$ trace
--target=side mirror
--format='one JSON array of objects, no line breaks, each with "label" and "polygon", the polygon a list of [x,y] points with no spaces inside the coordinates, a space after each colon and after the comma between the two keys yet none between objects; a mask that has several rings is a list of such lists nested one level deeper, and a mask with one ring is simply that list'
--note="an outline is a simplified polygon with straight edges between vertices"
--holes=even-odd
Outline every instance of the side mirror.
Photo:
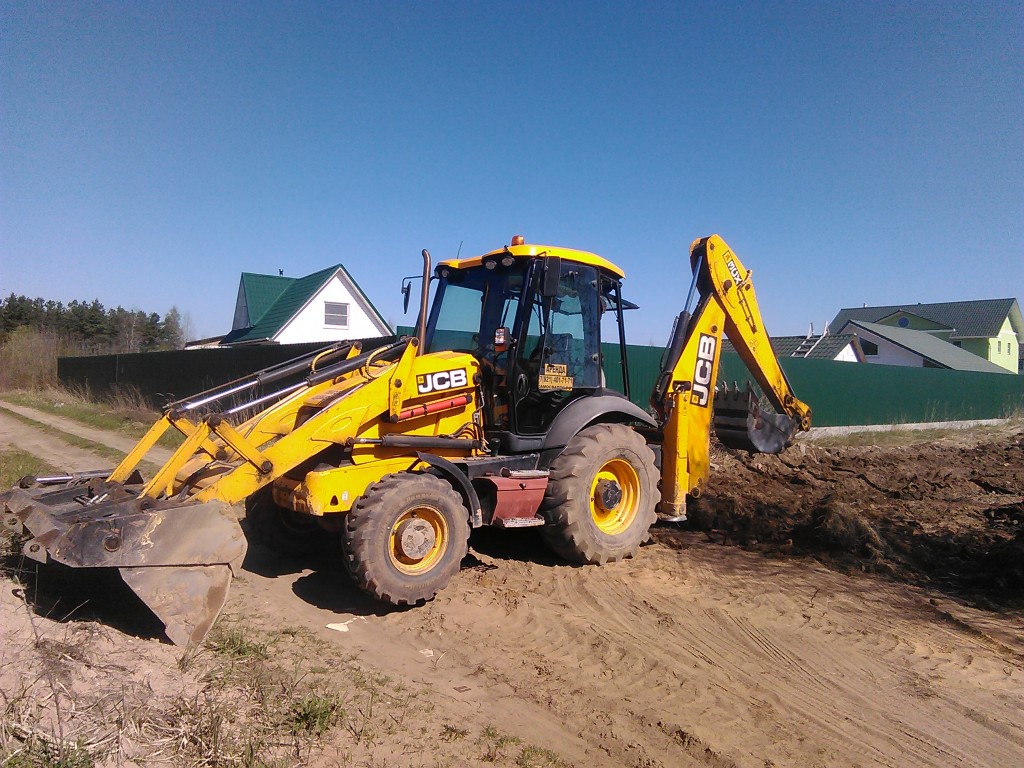
[{"label": "side mirror", "polygon": [[495,329],[494,344],[495,352],[498,353],[506,351],[509,340],[509,329],[503,326]]},{"label": "side mirror", "polygon": [[403,313],[407,313],[409,307],[411,292],[411,282],[408,280],[404,280],[401,290],[403,297]]},{"label": "side mirror", "polygon": [[553,297],[558,295],[561,275],[561,261],[560,257],[550,257],[545,259],[544,272],[542,276],[541,289],[541,295],[546,298]]}]

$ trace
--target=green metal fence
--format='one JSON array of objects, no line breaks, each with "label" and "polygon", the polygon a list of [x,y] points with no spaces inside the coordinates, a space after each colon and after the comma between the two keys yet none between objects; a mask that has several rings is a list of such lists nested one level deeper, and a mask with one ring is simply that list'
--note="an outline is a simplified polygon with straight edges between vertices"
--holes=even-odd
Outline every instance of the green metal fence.
[{"label": "green metal fence", "polygon": [[[814,426],[865,425],[1000,418],[1024,409],[1024,376],[889,366],[782,357],[780,363],[798,397],[812,406]],[[58,360],[58,375],[62,384],[87,388],[98,396],[119,388],[133,388],[158,405],[176,397],[183,397],[323,346],[319,343],[67,358]],[[662,347],[627,345],[631,400],[645,409],[660,368]],[[737,353],[723,353],[718,381],[744,383],[751,378]],[[607,385],[622,392],[619,346],[605,343],[602,347]],[[394,336],[366,341],[365,349],[390,342]]]},{"label": "green metal fence", "polygon": [[[798,358],[782,358],[780,362],[796,395],[813,407],[813,426],[868,425],[1003,418],[1024,408],[1024,377],[1018,375],[865,364]],[[722,355],[719,381],[749,381],[749,373],[736,353]]]},{"label": "green metal fence", "polygon": [[[324,342],[311,344],[261,345],[232,348],[221,348],[79,357],[64,357],[58,359],[58,379],[63,386],[85,389],[95,397],[103,397],[119,390],[133,390],[157,407],[172,400],[185,397],[247,375],[259,370],[324,347]],[[363,350],[375,348],[393,340],[395,336],[363,340]]]},{"label": "green metal fence", "polygon": [[[870,425],[1001,418],[1024,409],[1024,376],[1017,375],[878,365],[797,358],[780,358],[780,364],[797,396],[812,407],[814,426]],[[633,402],[644,408],[659,372],[662,348],[628,345],[627,355],[630,371],[630,395]],[[722,353],[718,383],[737,383],[743,387],[747,381],[759,389],[737,353]],[[621,391],[618,369],[619,354],[617,345],[607,345],[604,350],[608,385]]]}]

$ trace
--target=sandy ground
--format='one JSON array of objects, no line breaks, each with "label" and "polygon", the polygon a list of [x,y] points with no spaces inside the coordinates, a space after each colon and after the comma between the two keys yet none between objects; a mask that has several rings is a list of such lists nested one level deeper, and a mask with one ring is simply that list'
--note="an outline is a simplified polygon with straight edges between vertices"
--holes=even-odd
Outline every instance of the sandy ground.
[{"label": "sandy ground", "polygon": [[[604,567],[569,567],[546,553],[535,531],[478,531],[461,574],[431,603],[413,610],[386,610],[354,590],[336,561],[301,562],[281,559],[254,544],[230,596],[226,618],[270,635],[285,629],[304,640],[275,645],[277,662],[299,666],[319,658],[341,687],[352,659],[389,677],[427,706],[403,709],[401,726],[369,743],[350,729],[334,729],[287,765],[482,765],[675,766],[1019,766],[1024,763],[1024,619],[1012,565],[984,578],[984,563],[1003,564],[1020,541],[1024,479],[1021,429],[1006,429],[936,445],[858,449],[799,447],[781,458],[717,453],[711,492],[695,510],[701,530],[658,529],[636,559]],[[104,625],[84,620],[61,621],[70,602],[31,614],[9,581],[0,600],[0,690],[13,691],[34,673],[41,711],[49,692],[38,637],[80,648],[81,663],[61,662],[67,691],[103,690],[103,682],[170,702],[204,686],[198,673],[179,672],[176,651],[122,613],[112,621],[101,601],[94,606]],[[24,424],[0,421],[0,441],[33,451],[39,440]],[[486,741],[494,731],[509,735],[511,746]]]}]

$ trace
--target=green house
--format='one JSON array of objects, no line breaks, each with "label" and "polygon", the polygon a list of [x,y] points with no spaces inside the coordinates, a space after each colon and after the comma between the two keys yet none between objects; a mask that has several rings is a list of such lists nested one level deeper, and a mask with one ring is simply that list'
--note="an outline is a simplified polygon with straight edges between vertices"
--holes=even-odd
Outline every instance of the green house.
[{"label": "green house", "polygon": [[879,306],[841,309],[829,325],[839,332],[852,321],[924,332],[984,359],[1008,371],[1019,372],[1021,356],[1021,345],[1024,340],[1024,318],[1017,300],[1012,298],[967,301]]},{"label": "green house", "polygon": [[242,272],[235,308],[232,330],[220,340],[220,346],[235,346],[247,344],[279,344],[321,342],[391,336],[393,330],[342,264],[336,264],[320,271],[298,278]]}]

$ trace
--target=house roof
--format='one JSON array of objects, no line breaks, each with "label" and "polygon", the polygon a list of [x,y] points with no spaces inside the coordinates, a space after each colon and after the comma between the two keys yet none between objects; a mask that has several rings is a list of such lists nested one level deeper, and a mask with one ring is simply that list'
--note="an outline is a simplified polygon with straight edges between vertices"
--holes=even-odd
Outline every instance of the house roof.
[{"label": "house roof", "polygon": [[[859,353],[857,338],[855,334],[827,334],[817,337],[793,336],[770,337],[771,345],[777,357],[804,357],[810,359],[823,359],[834,360],[844,348],[852,343]],[[726,338],[723,342],[723,351],[734,352],[735,348]],[[809,349],[806,354],[796,354],[802,348]]]},{"label": "house roof", "polygon": [[912,314],[953,329],[950,338],[989,338],[997,336],[1008,315],[1016,333],[1024,335],[1024,319],[1016,299],[1012,298],[922,304],[892,305],[841,309],[829,326],[841,330],[850,320],[875,323],[900,312]]},{"label": "house roof", "polygon": [[295,278],[280,276],[242,272],[241,280],[247,306],[250,323],[255,325],[280,296],[295,280]]},{"label": "house roof", "polygon": [[[390,333],[391,328],[341,263],[300,278],[272,276],[243,273],[242,279],[249,308],[250,327],[233,330],[221,340],[221,345],[259,342],[273,339],[295,315],[299,313],[329,280],[337,275],[355,297],[360,299],[363,307],[379,327]],[[248,292],[251,285],[255,292],[252,297]]]},{"label": "house roof", "polygon": [[981,357],[966,351],[927,332],[861,321],[851,320],[840,329],[844,332],[857,328],[871,333],[916,354],[940,367],[956,370],[995,373],[1013,373]]}]

